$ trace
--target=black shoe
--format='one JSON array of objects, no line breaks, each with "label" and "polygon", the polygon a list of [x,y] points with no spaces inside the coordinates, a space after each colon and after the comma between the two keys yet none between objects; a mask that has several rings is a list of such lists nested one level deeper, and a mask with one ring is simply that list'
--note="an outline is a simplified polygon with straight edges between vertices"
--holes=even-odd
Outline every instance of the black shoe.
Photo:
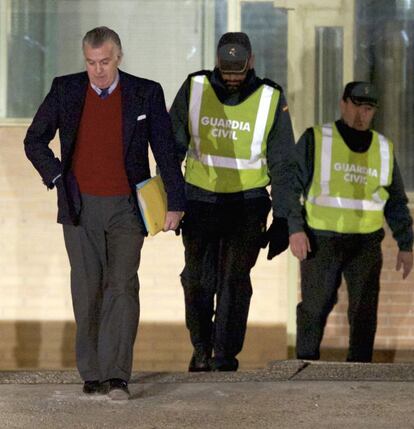
[{"label": "black shoe", "polygon": [[314,356],[310,355],[308,356],[297,356],[296,358],[297,360],[310,361],[315,361],[319,360],[319,356]]},{"label": "black shoe", "polygon": [[126,381],[122,379],[114,378],[109,380],[109,387],[108,396],[113,400],[118,400],[120,401],[124,400],[128,400],[130,396],[130,394],[127,381]]},{"label": "black shoe", "polygon": [[210,363],[210,359],[208,355],[204,352],[194,351],[191,359],[189,365],[188,371],[191,372],[207,372],[211,371]]},{"label": "black shoe", "polygon": [[102,393],[101,390],[101,383],[98,381],[100,380],[88,380],[84,382],[83,388],[83,392],[86,394],[93,394]]},{"label": "black shoe", "polygon": [[212,361],[211,367],[213,372],[214,371],[237,371],[239,364],[238,360],[235,358],[223,358],[215,357]]}]

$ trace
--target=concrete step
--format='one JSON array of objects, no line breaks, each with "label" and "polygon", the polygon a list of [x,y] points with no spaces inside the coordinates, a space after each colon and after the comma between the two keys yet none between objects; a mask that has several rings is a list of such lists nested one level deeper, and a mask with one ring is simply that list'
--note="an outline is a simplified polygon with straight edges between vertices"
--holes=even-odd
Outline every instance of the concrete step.
[{"label": "concrete step", "polygon": [[[356,363],[294,360],[271,361],[265,369],[233,372],[211,372],[199,373],[177,372],[133,372],[130,383],[204,383],[249,382],[300,381],[414,381],[414,363]],[[76,370],[35,370],[31,371],[25,370],[17,370],[15,371],[0,371],[0,384],[77,384],[82,382]]]}]

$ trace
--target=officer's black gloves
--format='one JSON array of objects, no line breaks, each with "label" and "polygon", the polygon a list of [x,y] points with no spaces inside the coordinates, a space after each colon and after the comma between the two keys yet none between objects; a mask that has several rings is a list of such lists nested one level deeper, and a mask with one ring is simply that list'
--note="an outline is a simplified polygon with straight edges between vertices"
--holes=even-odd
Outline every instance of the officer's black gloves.
[{"label": "officer's black gloves", "polygon": [[269,260],[278,255],[287,249],[289,245],[289,235],[287,219],[283,218],[274,217],[271,225],[268,229],[264,234],[264,239],[262,245],[264,249],[268,244],[269,248],[267,258]]}]

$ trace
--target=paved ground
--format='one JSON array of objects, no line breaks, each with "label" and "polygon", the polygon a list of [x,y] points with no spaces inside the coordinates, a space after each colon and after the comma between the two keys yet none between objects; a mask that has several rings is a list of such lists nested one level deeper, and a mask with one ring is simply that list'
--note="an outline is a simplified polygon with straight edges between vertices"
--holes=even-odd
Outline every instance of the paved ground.
[{"label": "paved ground", "polygon": [[132,397],[128,402],[112,402],[104,396],[88,397],[81,393],[81,383],[75,371],[55,372],[50,371],[34,372],[0,372],[0,428],[129,428],[152,429],[175,428],[231,429],[258,428],[364,428],[387,429],[414,428],[414,364],[353,364],[320,362],[311,364],[298,361],[285,361],[271,363],[266,370],[231,373],[194,374],[180,373],[134,373],[130,386]]}]

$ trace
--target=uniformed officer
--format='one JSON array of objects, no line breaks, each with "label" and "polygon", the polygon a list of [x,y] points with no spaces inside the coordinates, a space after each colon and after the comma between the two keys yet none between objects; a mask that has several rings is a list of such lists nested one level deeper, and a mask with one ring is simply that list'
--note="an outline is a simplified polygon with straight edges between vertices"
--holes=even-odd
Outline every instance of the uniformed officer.
[{"label": "uniformed officer", "polygon": [[[301,262],[301,288],[302,300],[297,307],[297,342],[296,351],[298,359],[319,359],[319,350],[327,318],[337,300],[337,292],[343,275],[347,283],[349,304],[348,315],[350,330],[348,361],[368,362],[372,360],[373,347],[377,322],[377,311],[382,261],[381,242],[384,236],[383,224],[385,218],[399,247],[396,269],[403,269],[403,278],[407,277],[413,266],[412,247],[413,243],[412,222],[403,183],[395,156],[392,142],[381,134],[371,129],[370,125],[378,107],[378,98],[375,88],[369,82],[351,82],[346,85],[340,105],[342,117],[335,122],[307,129],[295,147],[295,178],[293,185],[296,198],[289,217],[290,243],[292,252]],[[304,211],[298,201],[302,194],[304,198]]]},{"label": "uniformed officer", "polygon": [[185,296],[186,320],[194,350],[188,371],[235,371],[238,367],[237,354],[242,350],[252,290],[250,272],[257,259],[271,204],[266,186],[271,184],[274,222],[283,224],[282,218],[287,216],[286,190],[289,182],[289,155],[294,143],[290,117],[282,88],[270,80],[257,78],[253,68],[254,58],[248,36],[244,32],[225,33],[218,42],[216,68],[212,71],[200,71],[188,76],[178,93],[170,111],[181,161],[186,158],[185,180],[188,203],[182,230],[185,249],[185,265],[181,278]]}]

